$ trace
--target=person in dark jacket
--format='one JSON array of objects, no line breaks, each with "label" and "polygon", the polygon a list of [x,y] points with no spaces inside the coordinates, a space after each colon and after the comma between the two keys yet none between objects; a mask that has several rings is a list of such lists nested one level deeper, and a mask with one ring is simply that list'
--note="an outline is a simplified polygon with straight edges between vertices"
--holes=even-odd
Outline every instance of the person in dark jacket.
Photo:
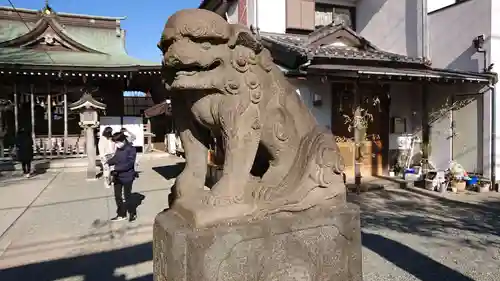
[{"label": "person in dark jacket", "polygon": [[24,128],[20,128],[16,137],[17,160],[21,162],[24,175],[29,178],[31,174],[31,165],[33,158],[33,141],[31,135]]},{"label": "person in dark jacket", "polygon": [[131,201],[132,188],[136,173],[135,169],[136,153],[136,149],[127,141],[127,137],[122,133],[114,133],[112,139],[116,146],[116,151],[113,157],[106,162],[110,166],[114,166],[114,170],[112,172],[114,179],[114,194],[117,207],[117,216],[111,219],[113,221],[118,221],[126,219],[127,213],[129,214],[129,221],[133,221],[136,220],[136,211]]}]

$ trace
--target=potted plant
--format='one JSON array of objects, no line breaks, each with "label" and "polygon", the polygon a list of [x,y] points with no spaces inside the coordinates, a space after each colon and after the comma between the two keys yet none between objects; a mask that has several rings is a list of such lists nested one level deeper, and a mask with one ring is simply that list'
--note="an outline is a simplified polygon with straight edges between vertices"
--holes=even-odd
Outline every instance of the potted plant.
[{"label": "potted plant", "polygon": [[396,163],[391,167],[390,172],[390,176],[393,177],[400,177],[402,173],[402,169],[400,165],[398,164],[400,163]]},{"label": "potted plant", "polygon": [[477,192],[481,193],[484,192],[490,192],[491,182],[487,180],[479,179],[476,185],[476,188]]},{"label": "potted plant", "polygon": [[452,191],[457,192],[465,191],[466,189],[466,180],[469,179],[467,173],[463,167],[459,164],[455,162],[452,162],[450,166],[449,172],[451,177],[451,187]]},{"label": "potted plant", "polygon": [[404,166],[399,163],[396,163],[395,168],[394,166],[395,175],[399,177],[404,177]]},{"label": "potted plant", "polygon": [[451,185],[452,191],[457,192],[461,192],[466,190],[466,181],[462,179],[454,177],[451,182]]}]

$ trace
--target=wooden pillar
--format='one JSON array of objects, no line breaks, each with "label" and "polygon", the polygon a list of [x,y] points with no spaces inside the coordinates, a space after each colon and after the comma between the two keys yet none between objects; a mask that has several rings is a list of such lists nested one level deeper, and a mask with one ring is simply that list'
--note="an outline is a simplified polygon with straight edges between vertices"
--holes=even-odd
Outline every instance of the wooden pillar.
[{"label": "wooden pillar", "polygon": [[354,114],[353,119],[355,123],[354,134],[355,152],[355,156],[354,171],[356,190],[358,194],[360,191],[360,187],[362,175],[361,174],[362,156],[361,149],[362,143],[364,140],[364,136],[361,126],[357,120],[359,120],[361,116],[361,99],[359,91],[359,85],[357,80],[353,86],[353,98]]},{"label": "wooden pillar", "polygon": [[430,145],[430,129],[428,117],[429,117],[428,106],[428,99],[429,85],[425,84],[422,87],[422,96],[421,105],[423,114],[422,115],[422,166],[424,172],[428,170],[429,166],[428,164],[430,151],[429,153]]},{"label": "wooden pillar", "polygon": [[4,108],[1,108],[0,111],[0,158],[3,158],[4,156],[4,138],[6,134],[6,131],[4,130],[3,121],[3,112]]},{"label": "wooden pillar", "polygon": [[17,84],[14,84],[14,112],[15,130],[15,131],[16,136],[19,129],[19,122],[18,117],[19,113],[18,108],[18,99],[17,88]]},{"label": "wooden pillar", "polygon": [[30,96],[31,114],[31,130],[34,147],[35,149],[36,145],[35,124],[35,107],[34,86],[32,83],[30,86]]},{"label": "wooden pillar", "polygon": [[63,138],[64,144],[64,152],[65,156],[67,156],[68,144],[68,113],[67,94],[67,90],[65,85],[64,88],[64,95],[63,93],[64,101],[64,140]]},{"label": "wooden pillar", "polygon": [[144,152],[148,152],[152,151],[152,133],[151,122],[150,118],[147,118],[147,132],[146,130],[147,136],[147,146],[145,146],[144,151]]},{"label": "wooden pillar", "polygon": [[52,100],[51,98],[52,96],[50,92],[50,83],[48,87],[47,102],[47,112],[48,132],[48,136],[47,151],[50,156],[52,153]]}]

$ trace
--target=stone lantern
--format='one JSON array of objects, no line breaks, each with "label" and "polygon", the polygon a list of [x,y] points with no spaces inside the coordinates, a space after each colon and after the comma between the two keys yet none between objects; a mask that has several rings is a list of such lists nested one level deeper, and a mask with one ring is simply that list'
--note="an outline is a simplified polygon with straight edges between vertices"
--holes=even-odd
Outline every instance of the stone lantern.
[{"label": "stone lantern", "polygon": [[80,115],[80,120],[79,124],[84,131],[86,148],[86,151],[88,159],[87,176],[87,180],[92,180],[96,179],[97,172],[96,161],[96,157],[95,140],[94,129],[98,127],[99,125],[98,111],[106,110],[106,105],[94,99],[90,93],[84,93],[81,98],[77,101],[73,103],[68,106],[70,110],[74,111],[78,111]]}]

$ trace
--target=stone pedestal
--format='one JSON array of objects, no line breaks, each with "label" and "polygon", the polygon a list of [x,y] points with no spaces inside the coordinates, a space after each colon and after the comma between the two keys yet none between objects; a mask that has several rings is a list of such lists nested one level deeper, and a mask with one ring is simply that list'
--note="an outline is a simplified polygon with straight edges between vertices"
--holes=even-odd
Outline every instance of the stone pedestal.
[{"label": "stone pedestal", "polygon": [[[94,137],[94,129],[98,127],[99,123],[98,110],[104,110],[106,107],[106,105],[102,103],[97,101],[93,98],[91,93],[87,90],[81,89],[85,91],[80,99],[73,103],[67,106],[71,111],[79,111],[80,119],[79,124],[84,131],[85,136],[86,150],[88,160],[87,175],[87,180],[96,180],[97,171],[96,164],[96,153]],[[97,89],[94,89],[93,92],[97,91]],[[65,137],[67,132],[65,130]]]},{"label": "stone pedestal", "polygon": [[156,218],[154,228],[153,254],[154,258],[154,281],[161,281],[262,281],[290,281],[294,280],[337,281],[362,281],[361,238],[359,208],[351,203],[345,206],[326,208],[317,208],[302,212],[276,214],[264,219],[248,222],[222,225],[204,229],[194,229],[176,212],[175,208],[159,214]]},{"label": "stone pedestal", "polygon": [[86,179],[89,180],[96,180],[97,173],[96,160],[96,155],[94,130],[95,126],[87,126],[89,127],[84,127],[86,146],[86,150],[88,162],[87,170],[86,172],[87,176]]}]

